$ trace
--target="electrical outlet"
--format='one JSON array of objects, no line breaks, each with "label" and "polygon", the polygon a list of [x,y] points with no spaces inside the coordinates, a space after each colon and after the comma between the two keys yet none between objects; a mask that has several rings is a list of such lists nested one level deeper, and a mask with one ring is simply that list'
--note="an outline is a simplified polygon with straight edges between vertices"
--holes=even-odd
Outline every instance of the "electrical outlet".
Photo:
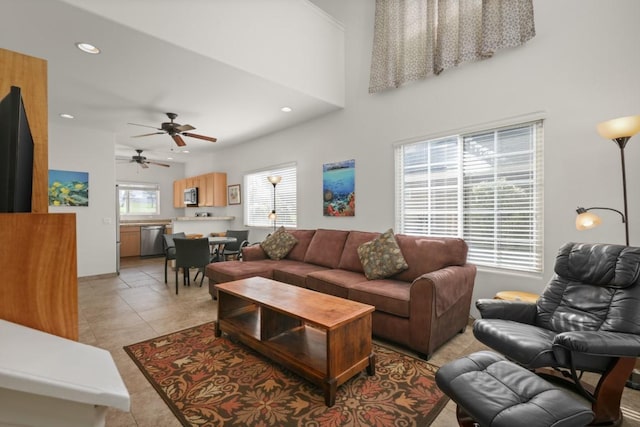
[{"label": "electrical outlet", "polygon": [[103,223],[106,224],[110,224],[112,223],[112,219],[110,217],[107,217],[103,218]]}]

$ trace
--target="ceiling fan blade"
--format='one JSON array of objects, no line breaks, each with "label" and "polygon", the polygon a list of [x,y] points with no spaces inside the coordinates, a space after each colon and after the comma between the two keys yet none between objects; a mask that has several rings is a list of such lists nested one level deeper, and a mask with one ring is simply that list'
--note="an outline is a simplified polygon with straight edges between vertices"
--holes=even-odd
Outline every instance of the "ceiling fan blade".
[{"label": "ceiling fan blade", "polygon": [[178,134],[172,135],[171,136],[178,146],[185,146],[186,144],[182,138]]},{"label": "ceiling fan blade", "polygon": [[217,140],[217,138],[206,136],[190,133],[186,132],[182,132],[182,135],[199,139],[206,140],[212,142],[216,142]]},{"label": "ceiling fan blade", "polygon": [[142,168],[147,168],[150,167],[146,164],[148,163],[142,162],[140,164]]},{"label": "ceiling fan blade", "polygon": [[152,161],[148,161],[145,163],[160,166],[166,167],[170,167],[170,165],[168,164],[160,163]]},{"label": "ceiling fan blade", "polygon": [[138,126],[152,128],[152,129],[163,130],[160,128],[155,127],[157,126],[152,126],[139,124],[133,123],[128,123],[129,125],[133,125]]},{"label": "ceiling fan blade", "polygon": [[160,134],[164,134],[164,132],[156,132],[152,133],[144,134],[139,135],[131,136],[132,138],[143,137],[154,135]]},{"label": "ceiling fan blade", "polygon": [[192,130],[195,130],[196,128],[188,124],[183,125],[175,126],[175,129],[180,132]]}]

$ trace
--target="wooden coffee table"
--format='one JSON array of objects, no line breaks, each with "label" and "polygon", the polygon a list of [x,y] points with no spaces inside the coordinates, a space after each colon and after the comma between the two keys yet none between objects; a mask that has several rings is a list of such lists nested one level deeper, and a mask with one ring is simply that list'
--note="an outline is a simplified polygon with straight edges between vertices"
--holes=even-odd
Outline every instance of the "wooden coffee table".
[{"label": "wooden coffee table", "polygon": [[218,291],[218,318],[215,334],[225,333],[319,386],[323,389],[326,406],[334,406],[337,387],[359,372],[366,368],[369,375],[375,375],[375,356],[372,350],[371,315],[374,310],[372,306],[328,295],[261,277],[254,277],[215,285]]}]

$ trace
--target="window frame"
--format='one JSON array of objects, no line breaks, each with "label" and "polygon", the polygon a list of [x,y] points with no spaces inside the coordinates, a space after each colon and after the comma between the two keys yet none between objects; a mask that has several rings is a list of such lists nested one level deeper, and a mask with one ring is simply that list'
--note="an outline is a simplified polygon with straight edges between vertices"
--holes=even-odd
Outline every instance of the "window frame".
[{"label": "window frame", "polygon": [[[159,216],[161,213],[161,196],[160,185],[156,183],[130,182],[118,183],[117,187],[118,195],[118,203],[119,215],[122,217],[145,216]],[[130,208],[131,204],[131,197],[129,197],[131,191],[146,191],[155,193],[155,200],[156,208],[154,212],[143,212],[141,211],[131,212]],[[123,214],[120,204],[122,191],[127,194],[125,205],[126,204],[126,210]]]},{"label": "window frame", "polygon": [[[543,197],[543,174],[544,118],[538,113],[507,122],[489,124],[448,133],[444,136],[425,137],[395,144],[395,178],[396,212],[395,225],[397,232],[407,234],[463,238],[469,246],[468,261],[482,267],[529,273],[542,273],[544,268]],[[494,227],[493,246],[487,253],[480,243],[475,243],[482,232],[476,219],[474,227],[467,227],[471,222],[468,205],[471,195],[468,191],[465,197],[465,184],[467,191],[473,186],[470,180],[473,169],[465,158],[465,143],[485,134],[509,135],[509,131],[531,128],[528,141],[530,150],[520,154],[517,149],[492,152],[493,158],[498,159],[528,155],[528,165],[529,179],[509,186],[499,185],[497,180],[489,181],[485,180],[477,185],[493,184],[493,191],[499,195],[494,202],[492,215],[486,216],[499,225]],[[455,175],[455,190],[442,199],[455,206],[455,214],[447,216],[451,212],[429,208],[423,211],[428,214],[442,214],[433,226],[429,220],[428,232],[412,230],[407,218],[420,209],[420,204],[434,199],[430,185],[432,181],[443,180],[445,175],[442,171],[431,175],[424,171],[426,185],[412,189],[405,157],[409,148],[419,149],[420,145],[433,148],[435,143],[455,140],[456,150],[449,150],[448,155],[455,151],[455,163],[458,169],[447,170],[450,178]],[[509,209],[508,203],[522,203],[524,199],[527,209],[521,216]],[[522,190],[518,185],[528,191],[527,196],[514,195],[514,189]],[[502,167],[496,159],[492,173],[499,173]],[[416,197],[411,191],[425,193],[422,199]],[[510,177],[509,173],[502,172],[501,178]],[[420,216],[416,216],[415,224],[420,224]],[[506,208],[502,211],[501,203],[507,203]],[[432,160],[424,164],[434,166]],[[523,229],[517,228],[525,224],[527,228]],[[514,141],[522,144],[524,139]],[[510,142],[509,136],[502,139]],[[435,186],[436,191],[444,188]],[[504,190],[507,186],[513,190]],[[411,206],[407,200],[414,202]]]},{"label": "window frame", "polygon": [[276,185],[276,213],[277,217],[275,223],[276,227],[297,228],[297,163],[293,162],[252,171],[244,174],[243,179],[244,197],[245,201],[244,208],[244,225],[248,227],[274,228],[274,222],[268,218],[273,209],[273,198],[274,186],[267,180],[267,176],[282,175],[282,181]]}]

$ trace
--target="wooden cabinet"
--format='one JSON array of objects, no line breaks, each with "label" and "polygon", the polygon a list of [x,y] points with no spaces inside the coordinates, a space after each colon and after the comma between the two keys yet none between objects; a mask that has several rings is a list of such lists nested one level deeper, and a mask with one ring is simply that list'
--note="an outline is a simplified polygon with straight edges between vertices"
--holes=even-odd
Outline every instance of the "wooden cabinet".
[{"label": "wooden cabinet", "polygon": [[221,207],[227,205],[227,174],[216,172],[183,179],[174,182],[174,208],[180,208],[185,207],[183,199],[183,193],[186,188],[197,187],[199,192],[199,207]]},{"label": "wooden cabinet", "polygon": [[140,256],[140,226],[120,226],[120,257]]},{"label": "wooden cabinet", "polygon": [[186,188],[186,179],[174,181],[174,190],[173,199],[175,208],[185,208],[184,201],[184,197],[183,193]]}]

